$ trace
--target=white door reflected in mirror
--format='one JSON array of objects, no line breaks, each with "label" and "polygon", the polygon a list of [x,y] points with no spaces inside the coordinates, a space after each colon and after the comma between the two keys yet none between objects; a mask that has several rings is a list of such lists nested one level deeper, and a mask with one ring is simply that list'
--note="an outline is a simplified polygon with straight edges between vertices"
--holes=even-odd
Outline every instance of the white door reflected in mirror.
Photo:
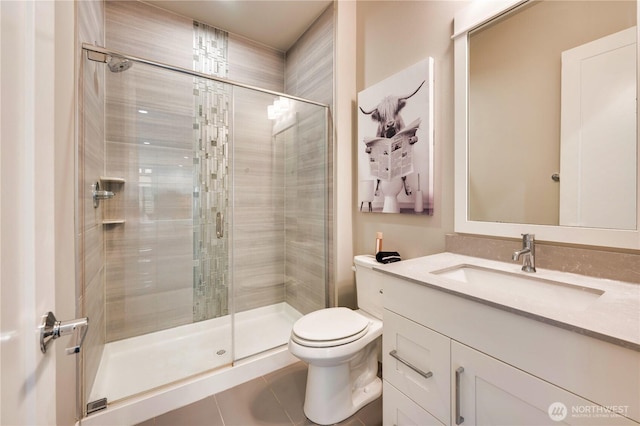
[{"label": "white door reflected in mirror", "polygon": [[562,57],[561,106],[561,136],[560,225],[621,229],[636,229],[636,187],[635,183],[636,171],[636,26],[628,29],[563,52]]}]

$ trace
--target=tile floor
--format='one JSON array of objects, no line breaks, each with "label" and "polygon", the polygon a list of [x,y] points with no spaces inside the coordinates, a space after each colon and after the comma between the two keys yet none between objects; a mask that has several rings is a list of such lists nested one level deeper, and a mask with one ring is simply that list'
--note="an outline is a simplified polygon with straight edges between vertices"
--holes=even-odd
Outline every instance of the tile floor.
[{"label": "tile floor", "polygon": [[[161,425],[166,426],[193,426],[200,425],[223,426],[247,426],[260,425],[281,426],[315,425],[304,416],[303,407],[307,368],[305,363],[299,362],[294,364],[184,407],[147,421],[138,425],[143,426]],[[382,398],[379,398],[339,424],[353,426],[371,426],[382,425]]]}]

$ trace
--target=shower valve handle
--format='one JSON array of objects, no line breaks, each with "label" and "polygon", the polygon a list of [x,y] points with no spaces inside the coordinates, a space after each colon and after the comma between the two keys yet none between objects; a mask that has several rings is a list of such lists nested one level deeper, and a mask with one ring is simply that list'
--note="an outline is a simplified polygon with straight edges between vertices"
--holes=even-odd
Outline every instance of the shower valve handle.
[{"label": "shower valve handle", "polygon": [[107,200],[112,198],[115,194],[111,191],[101,190],[99,181],[96,181],[92,186],[92,196],[94,209],[99,207],[100,200]]}]

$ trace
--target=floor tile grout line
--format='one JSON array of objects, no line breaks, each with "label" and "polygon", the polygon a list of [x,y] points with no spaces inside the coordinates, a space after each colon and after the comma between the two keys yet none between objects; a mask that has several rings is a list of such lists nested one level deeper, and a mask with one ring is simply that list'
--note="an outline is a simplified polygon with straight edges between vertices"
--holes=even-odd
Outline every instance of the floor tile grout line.
[{"label": "floor tile grout line", "polygon": [[281,409],[282,409],[289,420],[291,422],[292,426],[295,426],[295,422],[289,413],[284,407],[282,402],[268,380],[267,381],[265,376],[262,376],[265,380],[268,386],[270,391],[276,400]]},{"label": "floor tile grout line", "polygon": [[217,394],[213,394],[215,395],[212,395],[216,406],[216,410],[217,410],[221,420],[223,426],[226,426],[226,423],[222,414],[219,404],[217,400]]}]

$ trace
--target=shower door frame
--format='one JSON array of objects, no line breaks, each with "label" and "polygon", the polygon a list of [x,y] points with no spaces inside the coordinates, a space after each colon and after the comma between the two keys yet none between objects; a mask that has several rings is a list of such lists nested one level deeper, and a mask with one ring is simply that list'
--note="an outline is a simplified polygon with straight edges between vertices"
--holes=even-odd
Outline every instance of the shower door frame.
[{"label": "shower door frame", "polygon": [[[225,78],[215,76],[156,61],[124,53],[120,51],[105,48],[86,43],[82,43],[82,50],[88,52],[90,60],[101,62],[106,62],[104,57],[96,56],[101,55],[112,56],[165,69],[176,72],[196,77],[227,84],[237,87],[240,87],[271,95],[283,97],[301,102],[326,108],[327,112],[331,107],[326,104],[294,96],[283,93],[246,84]],[[329,132],[327,125],[327,137]]]},{"label": "shower door frame", "polygon": [[[325,127],[326,131],[324,142],[329,145],[331,139],[330,106],[322,103],[238,82],[224,78],[214,76],[152,60],[127,54],[122,52],[93,45],[84,42],[81,46],[83,57],[86,51],[87,59],[92,61],[106,63],[109,57],[116,57],[134,62],[148,65],[198,78],[231,85],[232,90],[237,87],[275,96],[284,97],[296,101],[324,108],[325,114]],[[77,393],[77,405],[80,418],[86,418],[87,398],[84,380],[85,380],[82,356],[78,358]],[[328,243],[324,245],[325,261],[324,291],[325,307],[330,306],[329,279],[330,275],[329,268],[330,262],[329,257],[330,249]],[[328,215],[325,219],[325,241],[332,241],[328,223]],[[329,214],[328,191],[325,191],[325,198],[324,202],[325,212]],[[232,300],[229,306],[232,324],[235,311]],[[233,255],[229,263],[230,272],[229,277],[233,280]],[[327,179],[329,169],[325,160],[325,179]],[[83,282],[77,282],[77,288],[81,290],[84,286]],[[84,305],[78,301],[79,310],[85,310]],[[233,202],[230,206],[230,216],[233,216]],[[234,336],[232,331],[232,349],[234,346]],[[231,365],[237,361],[233,355]],[[78,281],[82,279],[82,274],[78,274]],[[233,250],[231,241],[228,249]],[[82,290],[76,296],[81,297]],[[229,221],[229,226],[233,225]]]}]

